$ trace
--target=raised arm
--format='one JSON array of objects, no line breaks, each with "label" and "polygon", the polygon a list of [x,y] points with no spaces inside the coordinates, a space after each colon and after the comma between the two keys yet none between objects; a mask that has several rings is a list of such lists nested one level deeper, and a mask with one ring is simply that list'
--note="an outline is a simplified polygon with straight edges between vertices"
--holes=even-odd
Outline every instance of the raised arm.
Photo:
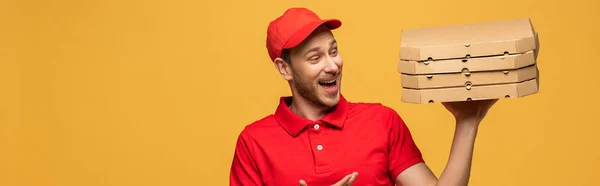
[{"label": "raised arm", "polygon": [[468,185],[470,174],[474,145],[479,125],[489,110],[498,100],[494,100],[471,101],[465,102],[442,103],[454,116],[456,124],[454,137],[448,162],[439,179],[431,171],[426,164],[422,163],[417,164],[408,168],[397,176],[395,181],[397,185],[413,185],[418,186],[422,185],[433,186],[459,186]]}]

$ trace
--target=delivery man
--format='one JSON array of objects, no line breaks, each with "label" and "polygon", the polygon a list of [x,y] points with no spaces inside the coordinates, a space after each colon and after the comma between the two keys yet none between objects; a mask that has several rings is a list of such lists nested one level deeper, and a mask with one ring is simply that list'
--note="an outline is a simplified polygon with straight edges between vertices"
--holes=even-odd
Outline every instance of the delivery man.
[{"label": "delivery man", "polygon": [[279,104],[274,113],[247,125],[241,132],[238,138],[230,171],[230,186],[251,186],[266,185],[271,186],[306,185],[310,186],[333,185],[337,186],[348,185],[376,185],[380,186],[397,185],[422,186],[441,185],[468,185],[474,144],[479,125],[489,109],[497,100],[442,103],[455,116],[456,128],[448,163],[440,177],[436,177],[424,162],[422,155],[403,120],[394,110],[379,103],[348,102],[340,92],[342,77],[343,62],[336,40],[331,31],[341,26],[341,21],[336,19],[321,19],[313,12],[305,8],[290,8],[282,15],[270,23],[267,30],[266,49],[276,69],[289,84],[292,96],[280,98]]}]

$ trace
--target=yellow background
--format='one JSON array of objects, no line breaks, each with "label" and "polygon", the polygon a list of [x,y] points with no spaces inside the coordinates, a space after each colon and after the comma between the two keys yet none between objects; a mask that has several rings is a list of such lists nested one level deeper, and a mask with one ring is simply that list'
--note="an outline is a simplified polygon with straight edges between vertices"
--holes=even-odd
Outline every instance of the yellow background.
[{"label": "yellow background", "polygon": [[343,20],[343,26],[335,32],[345,64],[343,93],[351,101],[380,102],[397,110],[407,122],[430,167],[439,175],[446,162],[453,133],[454,124],[450,115],[440,104],[418,105],[401,103],[400,75],[396,71],[401,29],[429,26],[529,17],[540,34],[541,49],[538,63],[541,74],[541,91],[537,94],[519,99],[501,100],[493,109],[482,125],[477,141],[470,185],[600,185],[600,143],[598,110],[600,55],[599,2],[595,0],[549,1],[537,0],[473,1],[380,1],[283,1],[279,0],[259,1],[132,1],[111,0],[93,1],[4,1],[0,2],[0,172],[0,186],[107,186],[228,185],[229,168],[236,138],[244,126],[274,111],[280,95],[289,95],[289,86],[276,72],[266,53],[265,42],[267,24],[290,6],[305,6],[315,11],[323,18],[335,17]]}]

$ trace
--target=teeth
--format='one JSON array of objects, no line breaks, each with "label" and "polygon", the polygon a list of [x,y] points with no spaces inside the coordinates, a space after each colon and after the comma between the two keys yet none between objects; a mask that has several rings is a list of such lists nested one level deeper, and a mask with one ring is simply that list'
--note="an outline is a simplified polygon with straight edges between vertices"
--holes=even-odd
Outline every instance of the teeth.
[{"label": "teeth", "polygon": [[334,80],[326,81],[320,81],[323,83],[331,83],[335,82],[335,78]]}]

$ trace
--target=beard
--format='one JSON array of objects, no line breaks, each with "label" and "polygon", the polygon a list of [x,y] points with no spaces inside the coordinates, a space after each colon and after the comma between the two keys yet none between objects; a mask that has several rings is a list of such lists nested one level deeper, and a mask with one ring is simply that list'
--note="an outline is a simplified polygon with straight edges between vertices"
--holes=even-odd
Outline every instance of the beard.
[{"label": "beard", "polygon": [[[299,95],[303,97],[314,104],[319,107],[331,107],[335,105],[331,105],[319,95],[318,89],[320,85],[316,82],[314,82],[307,78],[304,78],[297,73],[292,70],[293,76],[294,78],[293,85],[296,89]],[[331,97],[330,99],[336,99],[338,98],[337,94],[335,97]],[[334,74],[333,76],[340,75],[338,74]],[[337,81],[341,81],[340,77]],[[340,83],[341,86],[341,82],[337,82]]]}]

